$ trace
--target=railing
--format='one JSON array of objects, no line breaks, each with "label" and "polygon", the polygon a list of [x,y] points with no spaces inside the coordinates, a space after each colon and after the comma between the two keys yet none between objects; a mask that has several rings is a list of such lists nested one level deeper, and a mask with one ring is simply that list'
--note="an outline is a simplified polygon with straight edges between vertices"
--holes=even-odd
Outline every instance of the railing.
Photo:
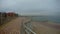
[{"label": "railing", "polygon": [[22,33],[20,34],[36,34],[32,29],[32,24],[29,22],[25,23],[23,23]]}]

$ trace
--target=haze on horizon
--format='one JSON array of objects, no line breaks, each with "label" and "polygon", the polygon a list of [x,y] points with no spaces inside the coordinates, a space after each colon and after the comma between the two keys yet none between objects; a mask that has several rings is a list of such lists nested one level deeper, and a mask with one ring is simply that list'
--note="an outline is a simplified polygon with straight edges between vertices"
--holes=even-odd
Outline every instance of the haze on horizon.
[{"label": "haze on horizon", "polygon": [[[8,12],[11,10],[12,11],[22,15],[55,15],[56,14],[60,12],[60,0],[0,0],[0,12],[2,10]],[[57,13],[56,13],[56,12],[57,12]]]}]

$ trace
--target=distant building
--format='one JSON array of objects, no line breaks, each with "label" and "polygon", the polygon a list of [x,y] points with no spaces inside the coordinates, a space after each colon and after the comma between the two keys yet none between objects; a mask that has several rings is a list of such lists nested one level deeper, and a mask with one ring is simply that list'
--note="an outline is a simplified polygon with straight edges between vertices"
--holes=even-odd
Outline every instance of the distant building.
[{"label": "distant building", "polygon": [[15,13],[11,12],[10,12],[6,14],[8,15],[6,16],[14,17],[15,15]]}]

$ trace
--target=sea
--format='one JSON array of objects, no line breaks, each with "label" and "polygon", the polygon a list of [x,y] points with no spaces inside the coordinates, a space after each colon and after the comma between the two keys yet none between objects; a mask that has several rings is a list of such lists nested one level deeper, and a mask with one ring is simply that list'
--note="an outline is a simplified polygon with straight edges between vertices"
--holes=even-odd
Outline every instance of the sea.
[{"label": "sea", "polygon": [[50,21],[54,23],[60,23],[60,17],[58,16],[34,16],[30,19],[32,19],[32,21]]}]

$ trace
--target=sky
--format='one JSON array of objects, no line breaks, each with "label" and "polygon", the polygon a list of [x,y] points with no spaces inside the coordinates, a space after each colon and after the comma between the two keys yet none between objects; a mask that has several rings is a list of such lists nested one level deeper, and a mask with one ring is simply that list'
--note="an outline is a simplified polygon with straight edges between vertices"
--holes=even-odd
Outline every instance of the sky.
[{"label": "sky", "polygon": [[[52,15],[56,14],[58,8],[59,9],[60,7],[60,3],[59,5],[60,1],[60,0],[0,0],[0,10],[2,10],[6,12],[12,11],[22,15]],[[60,11],[60,10],[59,10],[59,11]]]}]

